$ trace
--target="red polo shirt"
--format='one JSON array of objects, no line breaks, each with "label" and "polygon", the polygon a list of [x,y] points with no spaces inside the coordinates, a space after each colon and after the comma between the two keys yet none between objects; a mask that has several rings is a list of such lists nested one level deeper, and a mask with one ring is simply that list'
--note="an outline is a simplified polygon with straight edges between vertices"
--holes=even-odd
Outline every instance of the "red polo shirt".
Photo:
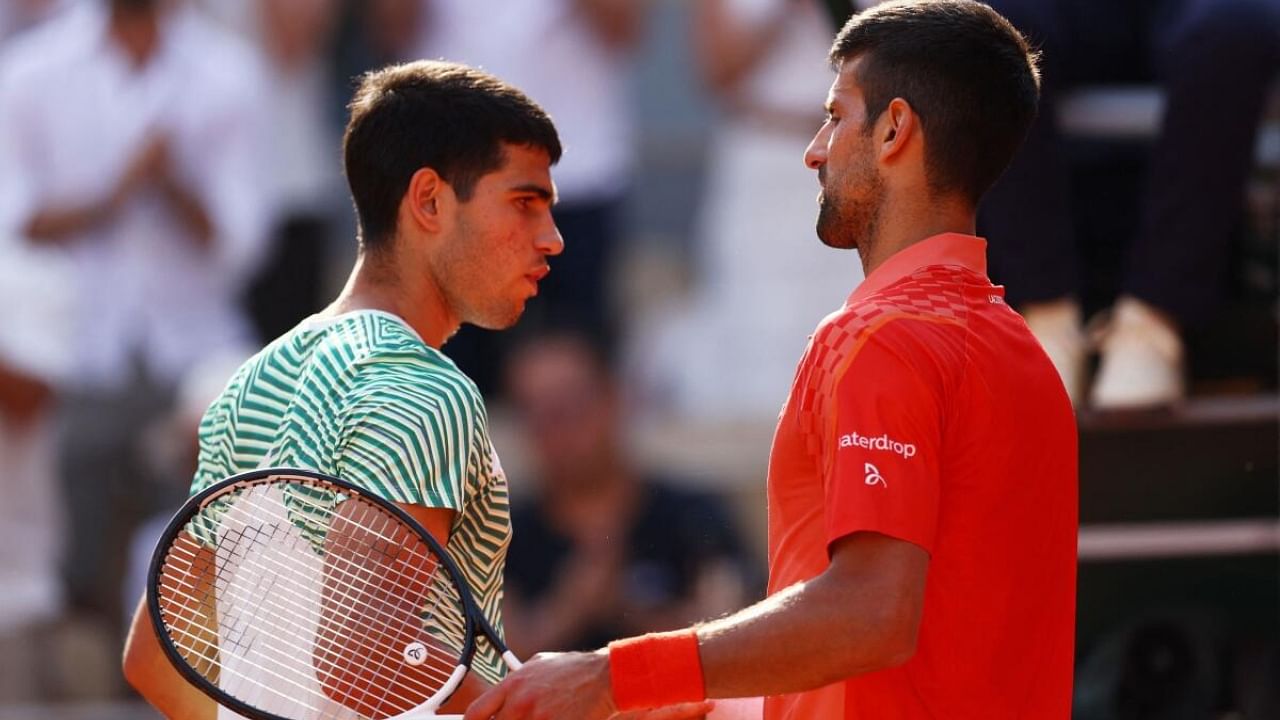
[{"label": "red polo shirt", "polygon": [[831,542],[858,531],[873,531],[916,544],[931,555],[916,654],[903,666],[855,677],[816,691],[767,699],[765,720],[1069,718],[1072,676],[1077,525],[1077,455],[1075,418],[1057,373],[1027,327],[985,275],[985,241],[968,235],[946,234],[926,239],[895,254],[864,281],[840,310],[822,320],[809,343],[775,434],[768,477],[771,593],[824,572]]}]

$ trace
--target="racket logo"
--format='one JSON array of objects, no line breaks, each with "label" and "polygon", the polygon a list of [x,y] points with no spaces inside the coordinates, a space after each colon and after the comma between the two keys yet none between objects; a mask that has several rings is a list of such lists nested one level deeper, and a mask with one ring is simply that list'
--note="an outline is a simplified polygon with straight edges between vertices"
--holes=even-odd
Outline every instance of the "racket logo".
[{"label": "racket logo", "polygon": [[407,645],[403,651],[403,656],[406,663],[412,666],[417,666],[422,664],[427,658],[427,648],[422,642],[414,642]]},{"label": "racket logo", "polygon": [[887,488],[887,483],[874,464],[868,462],[864,464],[864,468],[866,476],[864,481],[866,485],[873,486],[878,484]]}]

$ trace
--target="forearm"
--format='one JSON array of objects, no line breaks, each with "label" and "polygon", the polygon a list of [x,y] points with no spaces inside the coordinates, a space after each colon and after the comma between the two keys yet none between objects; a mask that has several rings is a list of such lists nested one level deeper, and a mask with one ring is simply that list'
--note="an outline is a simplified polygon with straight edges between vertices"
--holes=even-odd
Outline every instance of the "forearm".
[{"label": "forearm", "polygon": [[170,207],[194,239],[197,247],[204,249],[212,245],[214,238],[214,229],[213,222],[203,203],[193,192],[176,180],[169,180],[162,185],[162,191]]},{"label": "forearm", "polygon": [[[685,633],[627,640],[612,644],[608,651],[540,655],[468,709],[467,720],[487,720],[506,706],[523,709],[511,717],[553,717],[604,718],[621,706],[630,709],[660,706],[693,699],[696,692],[715,699],[795,693],[905,662],[914,652],[923,603],[929,553],[921,547],[874,532],[855,532],[829,544],[830,566],[816,579],[798,584],[732,616],[694,628],[696,639]],[[700,665],[703,677],[702,687],[687,681]],[[706,708],[696,707],[691,718],[706,713]]]},{"label": "forearm", "polygon": [[11,418],[21,424],[37,416],[47,405],[53,392],[47,384],[25,374],[10,369],[0,362],[0,414]]},{"label": "forearm", "polygon": [[213,720],[216,715],[216,703],[182,678],[164,654],[146,613],[145,600],[139,602],[124,649],[123,668],[126,679],[147,701],[167,718],[189,720]]},{"label": "forearm", "polygon": [[36,243],[47,244],[56,244],[68,241],[75,235],[91,230],[103,224],[110,218],[112,211],[111,202],[100,202],[76,207],[48,207],[37,210],[28,221],[24,229],[27,236]]},{"label": "forearm", "polygon": [[798,584],[731,616],[697,627],[707,697],[763,696],[805,691],[856,675],[890,667],[905,660],[903,646],[909,647],[897,630],[902,619],[893,617],[892,605],[872,587],[834,587],[833,577],[821,576],[810,582]]}]

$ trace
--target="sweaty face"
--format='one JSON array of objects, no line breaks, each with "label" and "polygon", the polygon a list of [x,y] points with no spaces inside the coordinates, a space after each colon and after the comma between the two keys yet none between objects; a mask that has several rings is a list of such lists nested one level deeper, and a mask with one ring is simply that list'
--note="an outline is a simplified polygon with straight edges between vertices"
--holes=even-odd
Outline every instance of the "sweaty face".
[{"label": "sweaty face", "polygon": [[548,258],[561,252],[564,245],[550,213],[556,194],[551,180],[549,155],[540,148],[505,145],[505,163],[500,168],[481,177],[470,199],[458,205],[456,221],[440,253],[433,261],[433,271],[447,302],[460,320],[488,329],[502,329],[512,326],[523,312],[527,300],[537,294],[537,284],[549,271]]},{"label": "sweaty face", "polygon": [[876,148],[862,95],[855,78],[860,59],[843,62],[829,93],[826,104],[827,118],[805,153],[806,164],[817,171],[820,187],[817,233],[822,243],[835,248],[858,249],[865,254],[876,235],[885,194],[884,183],[876,164]]}]

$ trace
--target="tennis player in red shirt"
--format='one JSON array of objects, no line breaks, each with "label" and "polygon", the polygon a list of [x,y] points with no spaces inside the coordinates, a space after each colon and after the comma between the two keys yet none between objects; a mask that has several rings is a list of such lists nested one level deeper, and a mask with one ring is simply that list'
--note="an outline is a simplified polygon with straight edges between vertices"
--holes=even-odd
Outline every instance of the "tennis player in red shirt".
[{"label": "tennis player in red shirt", "polygon": [[614,712],[711,698],[765,696],[765,720],[1067,719],[1071,705],[1077,520],[1076,430],[1069,400],[1049,360],[985,273],[985,242],[974,235],[977,202],[1011,161],[1037,109],[1038,81],[1035,59],[1021,35],[988,6],[965,0],[928,0],[879,6],[853,18],[838,35],[830,57],[838,73],[826,101],[827,119],[805,154],[821,185],[817,234],[829,246],[857,249],[867,276],[842,307],[821,321],[809,343],[777,426],[768,475],[770,598],[739,613],[683,631],[621,640],[595,654],[543,655],[471,705],[466,718],[606,718]]}]

